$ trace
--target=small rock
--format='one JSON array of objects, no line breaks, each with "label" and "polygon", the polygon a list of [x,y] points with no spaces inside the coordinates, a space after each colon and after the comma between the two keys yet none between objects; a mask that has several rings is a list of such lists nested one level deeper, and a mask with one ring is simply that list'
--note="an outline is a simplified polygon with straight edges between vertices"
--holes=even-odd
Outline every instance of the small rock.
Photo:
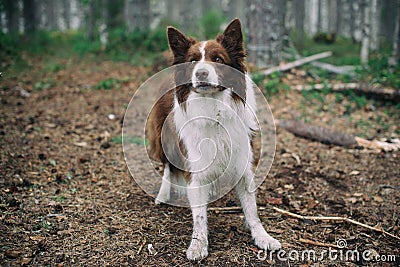
[{"label": "small rock", "polygon": [[46,160],[46,158],[47,158],[45,154],[41,153],[38,155],[38,158],[42,161]]},{"label": "small rock", "polygon": [[99,146],[103,149],[107,149],[111,147],[111,144],[109,142],[105,142],[103,143]]},{"label": "small rock", "polygon": [[22,254],[22,250],[7,250],[5,253],[5,255],[9,258],[17,258]]}]

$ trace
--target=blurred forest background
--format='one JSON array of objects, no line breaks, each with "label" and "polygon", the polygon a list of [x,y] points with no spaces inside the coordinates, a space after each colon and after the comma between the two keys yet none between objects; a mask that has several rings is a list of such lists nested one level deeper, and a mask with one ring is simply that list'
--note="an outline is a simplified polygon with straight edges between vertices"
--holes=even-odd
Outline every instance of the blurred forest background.
[{"label": "blurred forest background", "polygon": [[327,61],[342,65],[368,65],[368,60],[373,60],[374,68],[387,69],[389,63],[393,68],[399,61],[399,0],[393,0],[283,0],[279,1],[237,0],[209,0],[203,1],[166,0],[0,0],[0,7],[0,46],[3,68],[23,50],[34,52],[47,51],[49,45],[63,45],[72,52],[80,54],[104,52],[117,60],[135,61],[145,52],[147,61],[157,58],[156,53],[168,49],[164,28],[168,25],[175,25],[184,32],[201,39],[214,37],[231,19],[238,17],[244,22],[247,48],[250,62],[260,67],[264,67],[278,64],[281,60],[296,56],[299,52],[303,57],[322,50],[333,50],[334,56]]},{"label": "blurred forest background", "polygon": [[[328,248],[337,248],[336,240],[347,240],[348,249],[373,249],[374,255],[397,255],[393,265],[399,266],[400,204],[400,67],[399,62],[400,0],[122,0],[0,0],[0,266],[106,266],[188,266],[185,252],[191,233],[191,214],[189,209],[161,205],[155,209],[154,201],[130,178],[122,151],[122,126],[129,101],[143,81],[169,65],[169,57],[166,26],[170,24],[199,39],[213,38],[236,16],[242,21],[251,76],[268,99],[277,126],[275,158],[267,179],[259,188],[257,201],[263,225],[287,248],[302,251],[306,246],[322,253]],[[210,212],[211,237],[210,257],[199,264],[214,266],[258,266],[266,263],[276,266],[297,266],[299,261],[275,261],[260,262],[257,258],[258,251],[239,217],[238,213]],[[276,207],[302,215],[347,217],[372,226],[368,229],[346,223],[329,221],[319,222],[286,217],[272,207]],[[324,260],[317,263],[326,266],[381,266],[386,263],[358,260],[349,262]],[[240,204],[232,193],[211,205],[231,208]],[[143,169],[131,175],[162,181],[158,176],[138,163]],[[145,110],[154,103],[144,97],[134,103],[137,110]],[[134,136],[127,141],[134,147],[146,145],[144,136]],[[142,131],[148,114],[138,112],[139,116],[133,125]],[[301,266],[314,266],[309,259]],[[393,235],[384,234],[383,229]]]}]

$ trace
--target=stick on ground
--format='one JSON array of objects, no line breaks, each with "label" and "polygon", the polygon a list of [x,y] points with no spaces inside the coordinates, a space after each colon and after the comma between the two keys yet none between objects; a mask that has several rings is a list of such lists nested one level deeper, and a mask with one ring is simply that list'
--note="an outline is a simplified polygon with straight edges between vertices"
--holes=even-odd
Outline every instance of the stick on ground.
[{"label": "stick on ground", "polygon": [[375,227],[362,223],[355,221],[355,220],[344,217],[339,217],[333,216],[335,217],[314,216],[304,216],[300,215],[287,211],[281,209],[276,207],[272,207],[274,210],[282,214],[296,218],[304,220],[327,221],[337,221],[342,222],[344,221],[364,228],[378,232],[396,239],[400,241],[400,237],[399,237],[388,232],[380,228]]},{"label": "stick on ground", "polygon": [[275,72],[282,71],[284,71],[300,66],[310,62],[314,61],[331,56],[332,52],[330,51],[329,51],[317,54],[307,57],[296,60],[292,62],[286,63],[278,66],[272,67],[263,71],[263,74],[267,76]]},{"label": "stick on ground", "polygon": [[[349,218],[337,216],[305,216],[293,213],[276,207],[272,207],[274,210],[282,214],[293,217],[298,219],[305,220],[324,221],[347,222],[358,226],[378,232],[396,239],[400,241],[400,237],[399,237],[384,230],[383,229],[367,225],[368,224],[361,223]],[[211,207],[207,209],[210,211],[219,212],[223,213],[224,212],[230,212],[234,211],[239,212],[243,209],[242,208],[237,206],[232,206],[234,207]],[[263,207],[259,207],[258,209],[260,210],[264,210],[267,208]]]}]

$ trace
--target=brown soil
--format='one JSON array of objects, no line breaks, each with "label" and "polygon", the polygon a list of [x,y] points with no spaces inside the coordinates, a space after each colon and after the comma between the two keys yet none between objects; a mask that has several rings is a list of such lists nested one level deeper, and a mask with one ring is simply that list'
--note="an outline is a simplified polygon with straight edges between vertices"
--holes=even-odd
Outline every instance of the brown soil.
[{"label": "brown soil", "polygon": [[[124,63],[83,61],[77,59],[61,60],[66,68],[56,72],[44,71],[45,62],[35,58],[32,70],[6,76],[1,82],[0,144],[1,148],[0,159],[0,263],[4,266],[36,265],[45,266],[118,266],[122,265],[139,266],[256,266],[272,264],[276,266],[315,266],[312,260],[299,260],[281,261],[276,255],[264,261],[257,258],[258,249],[254,246],[249,233],[244,226],[242,213],[209,212],[210,245],[208,258],[198,263],[189,263],[184,254],[190,241],[192,224],[190,209],[164,205],[156,206],[153,199],[144,193],[131,177],[124,161],[122,147],[114,137],[120,136],[125,108],[135,90],[152,71]],[[305,243],[304,239],[327,244],[333,249],[339,239],[347,240],[347,247],[341,251],[359,250],[360,259],[347,260],[338,254],[338,260],[329,260],[327,253],[321,261],[323,266],[400,266],[399,240],[358,226],[343,222],[301,220],[281,214],[271,208],[275,206],[298,214],[320,216],[345,216],[400,236],[400,175],[399,152],[387,153],[331,146],[296,137],[278,128],[276,154],[273,166],[266,180],[258,190],[258,200],[262,222],[271,234],[282,242],[286,252],[293,251],[316,250],[318,256],[329,248]],[[302,97],[300,93],[289,91],[272,97],[270,104],[276,118],[283,118],[295,110],[309,122],[372,138],[398,137],[399,123],[398,109],[383,103],[371,109],[367,107],[352,110],[352,117],[345,113],[346,101],[337,103],[333,94],[326,94],[324,103]],[[96,90],[90,87],[110,77],[124,80],[120,87],[109,90]],[[368,262],[360,256],[367,249],[380,256],[395,255],[396,262]],[[210,205],[216,207],[237,206],[238,202],[233,193]],[[35,82],[53,80],[49,89],[34,90]],[[29,96],[22,96],[21,89],[31,92]],[[108,114],[116,114],[116,119],[109,119]]]}]

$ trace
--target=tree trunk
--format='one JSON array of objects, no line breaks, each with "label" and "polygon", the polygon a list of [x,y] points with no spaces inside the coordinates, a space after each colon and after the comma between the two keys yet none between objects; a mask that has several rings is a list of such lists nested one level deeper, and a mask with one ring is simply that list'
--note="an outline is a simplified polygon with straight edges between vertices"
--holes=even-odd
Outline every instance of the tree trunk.
[{"label": "tree trunk", "polygon": [[368,65],[369,48],[370,44],[370,21],[371,23],[370,16],[370,7],[368,2],[364,1],[362,4],[361,10],[362,10],[363,17],[362,21],[363,21],[362,37],[361,48],[361,53],[360,57],[361,61],[361,64],[365,66]]},{"label": "tree trunk", "polygon": [[331,33],[336,33],[337,17],[337,9],[338,9],[337,5],[337,1],[332,1],[332,0],[328,2],[328,32]]},{"label": "tree trunk", "polygon": [[32,35],[36,30],[36,24],[37,22],[35,18],[35,12],[36,8],[35,3],[36,5],[35,0],[23,0],[23,8],[24,28],[24,32],[29,35]]},{"label": "tree trunk", "polygon": [[383,5],[382,12],[383,10],[382,16],[381,27],[380,32],[384,35],[385,39],[391,42],[393,41],[393,33],[395,29],[395,25],[398,20],[392,18],[396,18],[397,2],[398,1],[390,0],[383,0],[382,5]]},{"label": "tree trunk", "polygon": [[295,20],[297,39],[297,44],[300,54],[304,47],[304,31],[305,11],[305,0],[295,0],[294,3],[293,7],[294,7]]},{"label": "tree trunk", "polygon": [[247,49],[249,62],[252,63],[261,68],[279,64],[281,60],[281,55],[283,39],[284,28],[282,24],[282,15],[279,11],[279,0],[248,0],[247,3],[248,8],[247,13],[247,29],[248,45]]},{"label": "tree trunk", "polygon": [[322,4],[321,0],[318,0],[318,11],[317,26],[317,32],[322,32]]},{"label": "tree trunk", "polygon": [[125,20],[127,24],[128,30],[130,32],[136,29],[137,30],[145,31],[149,29],[150,23],[150,5],[149,0],[125,0],[125,10],[126,8],[125,17],[126,15]]},{"label": "tree trunk", "polygon": [[89,0],[88,5],[87,31],[87,35],[89,40],[93,41],[94,40],[96,19],[95,18],[95,0]]},{"label": "tree trunk", "polygon": [[45,15],[46,19],[45,28],[49,30],[54,30],[58,28],[57,23],[56,8],[57,2],[53,0],[46,0],[44,3]]},{"label": "tree trunk", "polygon": [[353,24],[351,20],[352,15],[351,12],[352,0],[341,0],[338,4],[338,17],[337,34],[340,35],[350,38],[352,37],[352,30],[351,28]]},{"label": "tree trunk", "polygon": [[63,22],[65,30],[67,30],[71,28],[71,2],[69,1],[62,1],[62,12]]},{"label": "tree trunk", "polygon": [[362,2],[363,4],[364,0],[360,1],[360,0],[352,0],[354,1],[350,1],[350,5],[351,25],[350,24],[351,36],[352,38],[354,43],[358,43],[362,38],[362,29],[360,32],[360,30],[363,26],[362,20],[363,20]]},{"label": "tree trunk", "polygon": [[396,22],[394,31],[393,36],[393,43],[392,54],[390,58],[389,59],[389,63],[390,71],[393,72],[394,67],[398,64],[400,63],[400,0],[397,0],[397,7]]},{"label": "tree trunk", "polygon": [[317,31],[318,27],[318,2],[320,1],[316,0],[308,0],[307,2],[306,0],[305,16],[306,24],[305,31],[310,34],[313,35],[315,35]]},{"label": "tree trunk", "polygon": [[341,33],[341,29],[343,26],[343,17],[344,9],[343,0],[337,0],[336,11],[336,24],[334,25],[335,29],[335,33],[338,35],[342,34]]},{"label": "tree trunk", "polygon": [[7,29],[10,34],[13,34],[18,32],[19,28],[18,29],[19,23],[19,5],[19,1],[13,0],[4,0],[3,6],[4,4],[6,18],[7,24]]},{"label": "tree trunk", "polygon": [[376,0],[372,0],[371,3],[371,38],[370,47],[372,51],[375,51],[379,49],[379,38],[380,33],[379,28],[380,30],[381,13],[382,9],[381,11],[382,6],[381,1]]}]

